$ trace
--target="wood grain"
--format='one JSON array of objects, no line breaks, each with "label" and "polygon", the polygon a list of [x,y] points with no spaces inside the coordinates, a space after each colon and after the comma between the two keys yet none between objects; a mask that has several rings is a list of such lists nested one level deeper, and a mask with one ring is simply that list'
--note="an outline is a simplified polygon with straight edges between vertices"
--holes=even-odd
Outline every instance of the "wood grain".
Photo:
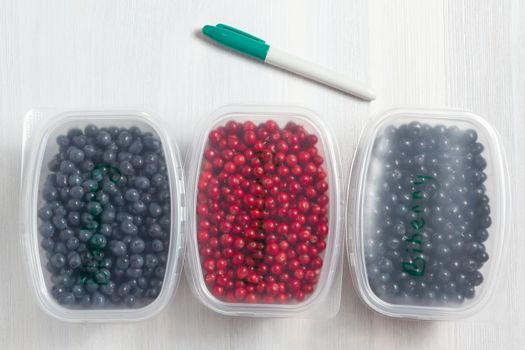
[{"label": "wood grain", "polygon": [[[135,107],[154,111],[167,122],[177,126],[174,136],[184,154],[197,127],[210,112],[224,104],[243,103],[300,105],[317,111],[331,128],[341,149],[345,179],[361,128],[378,111],[401,104],[468,108],[489,120],[501,134],[512,162],[513,194],[518,198],[524,195],[525,161],[521,154],[525,124],[525,24],[525,5],[520,0],[444,0],[440,1],[402,0],[219,1],[127,0],[104,1],[32,0],[0,0],[0,210],[3,243],[0,249],[0,349],[173,349],[319,349],[517,349],[525,347],[525,281],[520,264],[525,238],[518,228],[524,223],[519,207],[511,210],[516,222],[504,255],[503,267],[493,302],[477,316],[459,322],[419,322],[388,319],[368,310],[355,294],[345,260],[341,309],[336,317],[328,321],[284,319],[225,318],[206,309],[191,294],[184,280],[167,308],[153,319],[135,324],[69,325],[54,320],[42,313],[30,295],[30,284],[25,276],[18,223],[22,115],[30,108],[43,107],[59,110],[74,108]],[[202,24],[223,22],[244,28],[291,52],[367,81],[377,90],[378,99],[371,105],[311,82],[219,49],[195,36],[195,32]]]}]

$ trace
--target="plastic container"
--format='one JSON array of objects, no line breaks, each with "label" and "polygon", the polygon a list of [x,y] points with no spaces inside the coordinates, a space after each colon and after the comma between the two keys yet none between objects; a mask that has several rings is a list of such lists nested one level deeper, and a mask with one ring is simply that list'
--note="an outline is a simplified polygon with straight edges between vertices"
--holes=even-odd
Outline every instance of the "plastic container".
[{"label": "plastic container", "polygon": [[390,110],[368,126],[362,134],[353,164],[348,192],[348,254],[356,288],[362,299],[373,309],[387,316],[422,319],[453,319],[472,314],[482,307],[493,289],[508,221],[509,191],[505,158],[498,136],[491,126],[480,117],[471,113],[453,110],[407,110]]},{"label": "plastic container", "polygon": [[[301,108],[252,106],[227,106],[215,111],[195,142],[190,154],[190,162],[187,166],[189,215],[188,221],[189,241],[187,261],[187,271],[194,294],[208,307],[217,312],[228,315],[268,316],[329,317],[338,311],[341,272],[339,256],[341,248],[342,201],[337,150],[332,143],[332,139],[313,112]],[[325,159],[320,167],[324,169],[328,188],[320,189],[319,193],[326,191],[327,198],[319,202],[312,200],[307,204],[302,201],[301,221],[312,215],[310,210],[315,203],[321,203],[327,199],[326,208],[327,231],[311,228],[312,237],[322,231],[317,241],[306,234],[299,239],[284,228],[281,224],[292,226],[291,221],[286,215],[276,215],[273,199],[278,198],[276,207],[289,200],[290,208],[296,207],[303,190],[298,188],[295,197],[284,190],[270,192],[271,185],[265,178],[278,175],[281,179],[289,179],[289,173],[279,167],[289,161],[294,164],[297,159],[292,157],[282,162],[281,152],[288,154],[285,146],[271,147],[277,142],[272,135],[281,133],[289,122],[304,127],[306,134],[316,135],[318,154]],[[318,281],[310,283],[313,287],[305,287],[307,292],[296,299],[288,284],[295,276],[292,270],[288,252],[297,248],[300,242],[316,247],[320,240],[326,241],[326,249],[318,256],[314,250],[311,259],[303,256],[299,268],[315,265],[307,276]],[[238,192],[228,199],[234,202],[232,212],[226,204],[228,192],[221,192],[213,186],[241,188],[247,193],[256,193],[255,198],[247,198]],[[206,215],[214,209],[199,209],[200,204],[211,207],[214,195],[221,209],[228,208],[222,217],[211,219]],[[254,143],[249,132],[253,128],[261,128],[262,122],[271,135],[256,134],[258,140],[263,140],[261,144]],[[258,212],[241,224],[243,215],[254,208],[262,208],[262,219]],[[253,157],[235,158],[235,155],[250,153],[254,148],[256,153]],[[225,156],[235,162],[233,167],[227,162],[213,160]],[[254,171],[244,173],[243,166],[253,164]],[[213,263],[205,262],[214,254],[221,255]],[[311,261],[320,256],[322,260],[322,267]],[[220,141],[216,133],[219,128],[223,138],[229,141]],[[303,290],[303,285],[294,284],[294,291]],[[233,155],[221,148],[232,148],[236,150]],[[241,180],[232,175],[240,172],[245,176]],[[327,303],[338,304],[334,311],[334,307],[322,307]],[[311,224],[307,221],[300,229],[308,229]],[[226,280],[219,281],[220,276],[227,276],[231,283]],[[233,228],[221,222],[233,221]],[[246,276],[246,269],[258,277]],[[282,273],[289,273],[287,279],[281,280]],[[255,169],[259,159],[262,165],[259,169]],[[243,257],[229,257],[240,252]],[[294,126],[288,125],[289,130],[299,130]],[[221,175],[228,168],[231,174]],[[326,297],[331,292],[337,292],[334,296]],[[274,283],[268,275],[276,276]],[[213,246],[212,252],[203,250]],[[275,166],[263,167],[268,162]],[[303,156],[302,161],[307,161],[308,156]],[[236,135],[231,141],[228,135]],[[236,138],[243,146],[237,146]],[[214,236],[217,242],[210,243]],[[225,216],[232,213],[230,220]],[[283,191],[288,195],[277,194]],[[305,278],[301,273],[296,276]],[[272,268],[276,264],[282,267]],[[208,170],[211,174],[203,175]],[[249,184],[242,184],[247,179]]]},{"label": "plastic container", "polygon": [[[26,116],[24,131],[24,154],[22,175],[21,224],[29,268],[30,281],[40,306],[49,314],[63,321],[81,321],[92,322],[141,320],[152,316],[165,307],[177,286],[182,266],[184,236],[181,228],[185,217],[183,177],[177,146],[168,139],[164,128],[160,128],[148,113],[133,111],[72,111],[49,117],[48,113],[31,110]],[[131,151],[130,140],[123,136],[121,140],[113,135],[109,147],[119,146],[117,153],[102,156],[91,165],[80,162],[76,159],[75,169],[82,169],[82,180],[92,181],[81,185],[80,201],[90,200],[75,210],[80,215],[80,223],[73,217],[66,216],[67,233],[59,230],[64,224],[54,211],[53,218],[48,221],[55,227],[50,231],[44,231],[47,220],[43,218],[42,208],[52,198],[60,198],[64,188],[64,198],[73,198],[72,189],[78,178],[68,178],[68,184],[58,185],[57,168],[48,165],[59,152],[57,137],[75,128],[82,130],[89,125],[94,125],[99,128],[117,127],[127,129],[137,126],[146,141],[145,133],[150,133],[149,141]],[[154,246],[149,230],[152,226],[137,222],[138,213],[144,213],[143,220],[150,220],[150,212],[140,211],[133,212],[133,226],[123,226],[124,217],[103,217],[110,206],[121,200],[130,208],[132,204],[122,197],[117,200],[112,183],[120,190],[124,180],[131,186],[138,183],[134,175],[144,175],[147,169],[153,173],[155,168],[146,168],[146,164],[155,162],[156,169],[168,177],[157,177],[158,183],[152,181],[147,189],[140,188],[140,204],[147,190],[152,192],[152,201],[163,204],[156,207],[158,218],[148,223],[159,223],[158,240],[163,244]],[[145,162],[141,169],[138,163],[133,163],[133,170],[123,168],[123,163],[114,163],[113,156],[120,157],[120,152],[126,149],[134,155],[142,155]],[[155,259],[148,261],[146,252],[152,253],[155,248],[158,266],[165,266],[165,272],[163,278],[161,270],[148,270],[154,263]],[[71,160],[77,157],[88,159],[87,150],[82,154],[68,146],[62,146]],[[50,179],[56,179],[57,196],[47,193],[45,187],[48,176],[53,173]],[[122,246],[111,242],[121,240],[128,243],[120,265],[111,252],[122,254]],[[147,283],[134,284],[146,271],[150,272]],[[136,239],[132,248],[126,237],[129,232],[129,237],[142,239],[144,246]],[[79,292],[90,293],[94,288],[99,294],[84,298]],[[68,250],[51,262],[52,257],[66,246]],[[70,275],[69,279],[62,280],[54,275]],[[68,216],[78,203],[70,207],[67,201]],[[141,152],[155,153],[156,160]],[[134,252],[144,258],[136,257],[126,261]],[[75,285],[75,292],[63,287]],[[101,193],[107,190],[110,195],[106,199]],[[165,161],[165,173],[162,168],[162,153]],[[131,284],[120,290],[121,284],[125,282]],[[52,243],[42,241],[50,235]],[[116,293],[122,293],[122,297],[112,299]],[[68,254],[75,250],[79,252],[80,260],[75,253]],[[137,140],[138,136],[132,133],[132,140]],[[78,244],[84,243],[83,248],[75,248]],[[81,216],[89,210],[91,216]],[[128,271],[125,266],[139,270]],[[79,146],[86,140],[79,138]],[[58,242],[64,243],[58,251]],[[105,237],[94,238],[97,233]],[[98,142],[108,141],[94,138]],[[110,281],[121,281],[114,285]],[[152,207],[146,202],[149,211]],[[132,294],[136,297],[124,297]]]}]

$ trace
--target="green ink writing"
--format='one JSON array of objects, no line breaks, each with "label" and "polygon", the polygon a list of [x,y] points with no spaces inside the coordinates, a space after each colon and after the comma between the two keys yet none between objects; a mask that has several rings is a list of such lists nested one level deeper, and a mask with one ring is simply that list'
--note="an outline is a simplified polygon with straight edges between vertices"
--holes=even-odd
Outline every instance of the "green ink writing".
[{"label": "green ink writing", "polygon": [[[105,276],[106,270],[103,270],[104,266],[103,258],[104,254],[101,242],[90,240],[87,244],[89,254],[91,255],[92,259],[87,259],[80,267],[80,284],[84,285],[93,283],[101,285],[109,283],[109,276]],[[99,184],[106,176],[111,182],[115,183],[120,180],[121,173],[119,169],[108,164],[98,164],[91,173],[91,179],[93,182],[83,188],[85,192],[96,193],[99,191]],[[94,208],[89,212],[94,218],[87,222],[81,230],[87,230],[93,233],[100,233],[100,219],[96,218],[100,216],[101,212],[100,208]],[[96,200],[96,196],[91,196],[91,202],[100,203]]]},{"label": "green ink writing", "polygon": [[427,175],[416,175],[413,181],[413,188],[411,196],[414,201],[411,211],[418,216],[410,222],[410,227],[415,231],[406,234],[403,240],[406,245],[406,251],[410,252],[412,256],[408,261],[402,261],[401,266],[403,271],[413,276],[419,277],[425,274],[426,263],[422,248],[423,241],[424,237],[422,233],[426,223],[425,219],[421,215],[424,211],[424,205],[423,201],[430,199],[439,188],[439,183],[435,177]]}]

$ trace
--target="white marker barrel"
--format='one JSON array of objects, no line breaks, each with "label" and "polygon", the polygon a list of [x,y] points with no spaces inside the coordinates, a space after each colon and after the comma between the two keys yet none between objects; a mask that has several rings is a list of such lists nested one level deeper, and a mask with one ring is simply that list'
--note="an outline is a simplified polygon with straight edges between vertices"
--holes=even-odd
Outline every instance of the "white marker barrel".
[{"label": "white marker barrel", "polygon": [[271,46],[266,57],[265,62],[270,64],[295,73],[305,77],[319,82],[366,100],[371,100],[375,99],[375,93],[370,88],[363,84],[354,81],[349,77],[343,74],[331,70],[314,63],[309,62],[298,57],[287,53],[277,48]]}]

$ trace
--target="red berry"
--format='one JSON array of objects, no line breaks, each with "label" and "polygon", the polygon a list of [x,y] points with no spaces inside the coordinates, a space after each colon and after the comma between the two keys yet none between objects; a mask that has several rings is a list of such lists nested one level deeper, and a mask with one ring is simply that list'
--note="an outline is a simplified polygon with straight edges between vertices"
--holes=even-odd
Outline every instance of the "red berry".
[{"label": "red berry", "polygon": [[206,259],[203,263],[203,268],[207,271],[211,271],[215,270],[215,260],[211,259]]},{"label": "red berry", "polygon": [[269,243],[266,248],[266,249],[267,254],[273,255],[277,255],[279,252],[279,245],[276,243]]},{"label": "red berry", "polygon": [[247,267],[243,266],[240,266],[236,271],[236,275],[238,279],[242,280],[246,278],[250,273],[250,271]]},{"label": "red berry", "polygon": [[219,298],[223,297],[225,295],[225,291],[224,287],[217,285],[215,285],[212,290],[213,295]]},{"label": "red berry", "polygon": [[244,288],[236,288],[235,291],[235,296],[236,300],[240,301],[244,300],[247,294],[246,289]]}]

